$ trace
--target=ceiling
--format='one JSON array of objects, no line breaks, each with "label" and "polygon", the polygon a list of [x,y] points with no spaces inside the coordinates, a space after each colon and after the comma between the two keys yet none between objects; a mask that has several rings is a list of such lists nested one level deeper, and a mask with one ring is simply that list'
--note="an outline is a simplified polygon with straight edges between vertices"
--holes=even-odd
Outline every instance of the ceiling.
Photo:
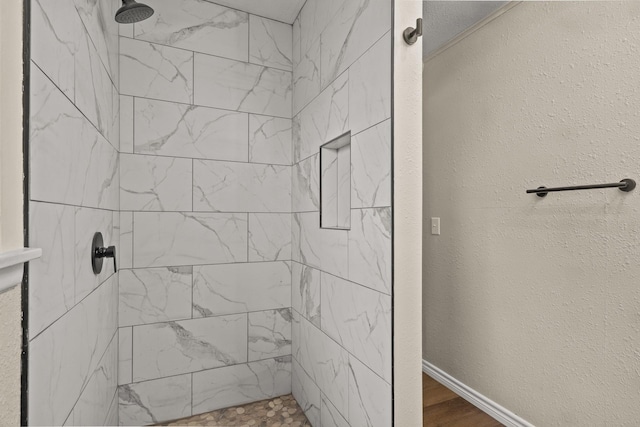
[{"label": "ceiling", "polygon": [[206,0],[213,3],[244,11],[256,15],[276,20],[290,24],[294,22],[306,0]]},{"label": "ceiling", "polygon": [[423,3],[424,34],[423,41],[424,57],[438,50],[463,32],[488,16],[499,8],[509,2],[506,1],[433,1],[430,0]]}]

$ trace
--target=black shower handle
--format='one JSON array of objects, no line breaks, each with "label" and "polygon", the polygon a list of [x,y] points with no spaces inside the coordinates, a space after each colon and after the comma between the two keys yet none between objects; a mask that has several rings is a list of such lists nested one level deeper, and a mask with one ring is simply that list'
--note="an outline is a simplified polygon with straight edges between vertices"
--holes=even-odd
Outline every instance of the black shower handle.
[{"label": "black shower handle", "polygon": [[92,266],[94,274],[98,274],[102,271],[103,261],[104,258],[113,258],[114,266],[114,272],[117,272],[116,250],[115,246],[104,247],[103,238],[101,232],[97,232],[94,234],[91,251],[91,256]]},{"label": "black shower handle", "polygon": [[117,272],[116,253],[116,247],[114,246],[110,246],[105,248],[104,247],[97,249],[96,257],[99,258],[113,258],[114,268],[114,272]]}]

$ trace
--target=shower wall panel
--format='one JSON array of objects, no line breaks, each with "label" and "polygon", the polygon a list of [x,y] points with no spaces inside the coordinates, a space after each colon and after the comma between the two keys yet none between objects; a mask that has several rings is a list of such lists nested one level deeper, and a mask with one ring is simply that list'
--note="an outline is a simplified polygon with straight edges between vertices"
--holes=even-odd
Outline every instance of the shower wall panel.
[{"label": "shower wall panel", "polygon": [[[391,396],[392,347],[391,322],[392,269],[391,152],[391,2],[384,0],[308,0],[294,24],[293,53],[294,94],[292,196],[292,218],[293,393],[314,426],[391,426],[392,403]],[[319,146],[351,130],[351,230],[320,229],[319,224]]]},{"label": "shower wall panel", "polygon": [[118,280],[111,263],[107,262],[102,273],[96,277],[91,270],[90,247],[94,232],[101,231],[108,245],[119,245],[119,177],[118,28],[113,19],[118,3],[110,0],[63,0],[57,1],[35,0],[31,2],[30,125],[30,159],[29,245],[43,248],[43,257],[29,263],[29,344],[28,417],[31,425],[112,425],[118,422],[116,391],[117,383],[118,342],[117,338]]},{"label": "shower wall panel", "polygon": [[140,425],[175,419],[247,402],[261,400],[291,392],[291,304],[292,26],[199,0],[157,0],[152,4],[156,12],[152,19],[121,29],[120,39],[122,164],[120,172],[121,226],[120,338],[119,405],[121,423]]}]

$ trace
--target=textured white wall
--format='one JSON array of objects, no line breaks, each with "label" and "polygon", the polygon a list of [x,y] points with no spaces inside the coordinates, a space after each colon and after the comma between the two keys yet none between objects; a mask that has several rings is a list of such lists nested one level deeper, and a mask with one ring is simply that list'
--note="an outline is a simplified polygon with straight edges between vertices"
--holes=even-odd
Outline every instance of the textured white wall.
[{"label": "textured white wall", "polygon": [[431,217],[442,217],[442,236],[424,235],[424,359],[534,424],[572,426],[635,425],[640,418],[640,267],[637,261],[640,251],[640,191],[627,194],[614,189],[548,195],[546,199],[524,194],[525,189],[543,186],[613,182],[628,177],[638,179],[640,152],[640,2],[527,2],[519,5],[427,62],[424,73],[424,145],[425,225]]},{"label": "textured white wall", "polygon": [[422,194],[422,166],[421,162],[422,142],[422,37],[414,46],[408,46],[400,35],[407,26],[415,26],[415,19],[422,15],[421,4],[415,0],[395,0],[394,77],[394,140],[393,148],[394,158],[394,226],[393,230],[394,250],[394,426],[422,426],[422,383],[420,353],[421,318],[422,314],[421,293],[421,262],[422,244],[421,240]]},{"label": "textured white wall", "polygon": [[20,425],[20,369],[21,317],[20,302],[21,291],[19,286],[0,295],[0,409],[0,426]]},{"label": "textured white wall", "polygon": [[508,2],[504,1],[423,1],[424,26],[423,51],[425,57],[442,47],[469,28],[489,15]]},{"label": "textured white wall", "polygon": [[[0,183],[0,251],[10,250],[23,246],[22,227],[22,118],[21,98],[22,68],[22,2],[18,0],[7,0],[0,2]],[[0,425],[20,425],[20,347],[21,341],[20,286],[0,295],[0,409]]]}]

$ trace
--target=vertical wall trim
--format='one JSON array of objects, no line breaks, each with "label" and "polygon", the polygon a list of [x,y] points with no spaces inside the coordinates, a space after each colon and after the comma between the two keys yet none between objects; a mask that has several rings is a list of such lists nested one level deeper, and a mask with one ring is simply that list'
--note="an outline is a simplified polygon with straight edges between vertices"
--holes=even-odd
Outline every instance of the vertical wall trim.
[{"label": "vertical wall trim", "polygon": [[396,392],[395,385],[395,307],[395,241],[394,237],[395,227],[395,206],[394,199],[395,189],[393,183],[395,172],[394,150],[395,144],[395,67],[394,60],[395,56],[396,30],[395,20],[396,10],[396,2],[391,0],[391,56],[390,60],[391,72],[391,97],[390,124],[391,130],[390,151],[391,168],[390,170],[392,182],[390,191],[391,203],[391,344],[391,397],[392,403],[391,408],[392,426],[395,426],[395,414],[396,410],[395,403],[395,396]]},{"label": "vertical wall trim", "polygon": [[[23,0],[23,7],[23,121],[23,204],[23,221],[24,247],[29,247],[29,208],[30,192],[29,181],[30,171],[29,167],[30,151],[29,139],[30,129],[30,59],[31,55],[30,48],[31,31],[30,33],[31,0]],[[28,426],[28,361],[29,339],[28,329],[29,325],[29,264],[25,262],[21,293],[22,321],[21,380],[21,425]]]},{"label": "vertical wall trim", "polygon": [[397,32],[409,26],[415,26],[416,19],[422,17],[422,0],[395,0],[394,4],[393,121],[393,255],[393,362],[394,422],[396,426],[422,426],[422,389],[421,385],[422,337],[421,329],[422,321],[422,37],[412,46],[407,46]]}]

